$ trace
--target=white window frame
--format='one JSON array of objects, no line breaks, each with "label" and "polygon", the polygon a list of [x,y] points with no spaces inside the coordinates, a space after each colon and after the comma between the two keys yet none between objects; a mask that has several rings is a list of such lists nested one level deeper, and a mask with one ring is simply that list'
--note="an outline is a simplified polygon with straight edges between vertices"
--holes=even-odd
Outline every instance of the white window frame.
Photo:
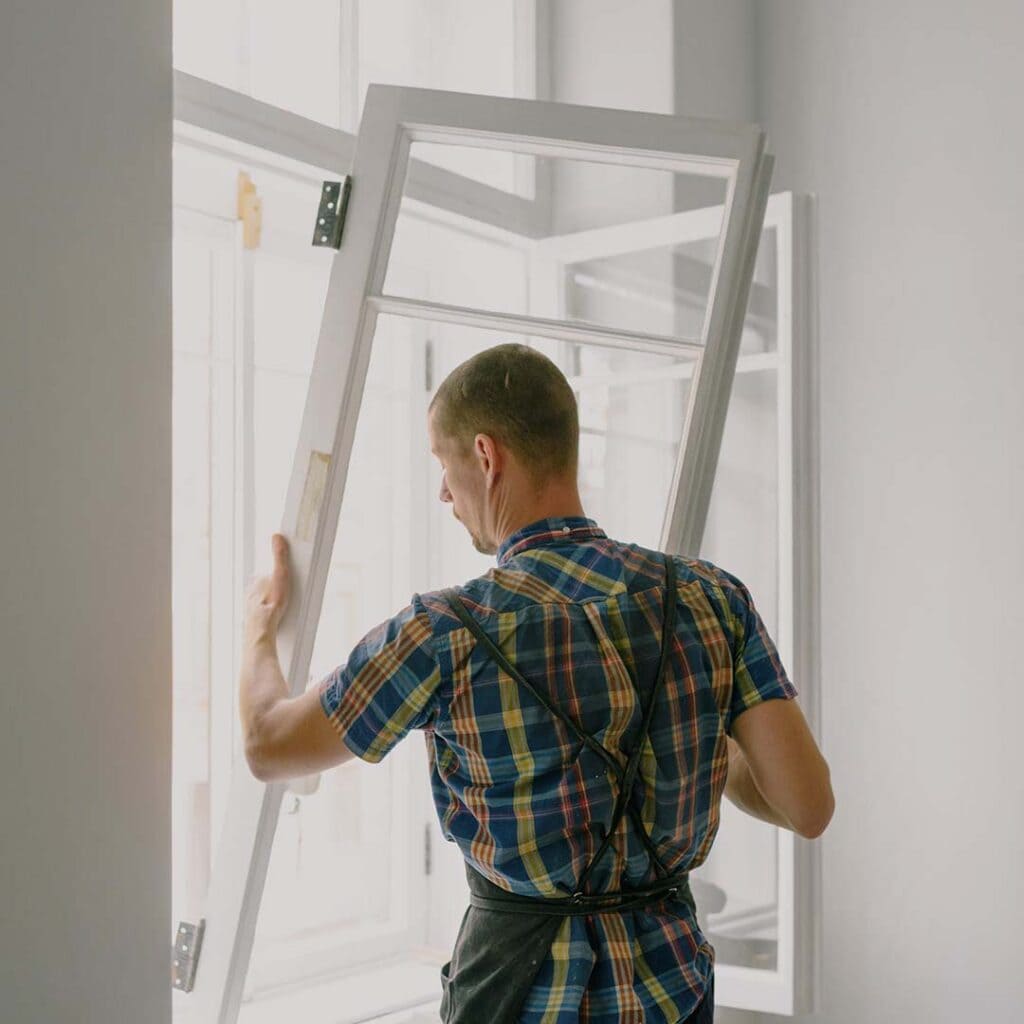
[{"label": "white window frame", "polygon": [[[295,579],[292,611],[282,628],[280,647],[292,694],[304,689],[369,356],[376,314],[387,312],[502,328],[563,340],[583,338],[627,347],[690,350],[700,359],[673,488],[666,547],[696,554],[707,508],[753,263],[767,196],[772,159],[764,152],[764,134],[754,127],[613,110],[376,86],[367,99],[353,170],[354,186],[344,245],[335,259],[282,529],[291,538]],[[400,204],[406,162],[412,141],[466,143],[471,136],[473,145],[717,175],[727,180],[727,210],[703,338],[686,341],[391,298],[381,295],[391,237]],[[206,936],[193,997],[203,1019],[234,1023],[238,1013],[283,784],[260,785],[240,760],[235,767],[227,820],[211,884]],[[314,496],[315,523],[299,524],[312,453],[331,453],[325,492]]]}]

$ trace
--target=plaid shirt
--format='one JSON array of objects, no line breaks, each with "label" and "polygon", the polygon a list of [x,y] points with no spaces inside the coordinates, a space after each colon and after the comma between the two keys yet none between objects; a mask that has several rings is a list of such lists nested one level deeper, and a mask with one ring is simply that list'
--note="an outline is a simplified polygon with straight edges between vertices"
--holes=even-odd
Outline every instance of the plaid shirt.
[{"label": "plaid shirt", "polygon": [[[349,748],[364,760],[378,762],[412,728],[426,731],[433,794],[443,831],[475,869],[506,890],[535,897],[569,895],[595,851],[616,799],[614,780],[601,761],[520,687],[502,674],[438,593],[427,593],[366,636],[343,665],[319,684],[322,707]],[[512,534],[499,549],[496,568],[456,590],[476,619],[529,681],[546,688],[571,716],[613,753],[629,749],[643,713],[631,677],[646,691],[657,673],[665,570],[657,552],[612,540],[589,518],[540,520]],[[764,700],[797,696],[744,584],[708,561],[678,557],[676,642],[640,769],[644,787],[642,814],[666,867],[693,870],[705,860],[715,837],[727,771],[726,735],[735,716]],[[643,909],[565,919],[526,1001],[521,1021],[531,1024],[654,1022],[684,1021],[700,1000],[712,974],[715,956],[687,903],[679,902]],[[609,891],[655,879],[649,858],[627,817],[592,879],[591,891]]]}]

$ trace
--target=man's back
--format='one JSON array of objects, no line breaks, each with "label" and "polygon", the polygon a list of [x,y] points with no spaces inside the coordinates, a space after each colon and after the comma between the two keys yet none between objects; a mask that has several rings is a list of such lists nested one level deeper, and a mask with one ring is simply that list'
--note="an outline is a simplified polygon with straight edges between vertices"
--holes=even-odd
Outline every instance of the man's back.
[{"label": "man's back", "polygon": [[[492,660],[438,592],[420,596],[377,637],[368,636],[367,664],[377,643],[415,668],[398,672],[360,707],[350,685],[345,703],[324,690],[325,709],[336,714],[345,739],[359,755],[375,761],[412,726],[427,730],[434,797],[445,836],[458,844],[469,865],[504,890],[535,898],[571,895],[604,836],[618,793],[616,776],[600,758]],[[498,568],[457,590],[472,616],[520,673],[624,764],[640,736],[643,707],[656,675],[661,647],[665,568],[659,553],[608,539],[592,520],[574,518],[537,521],[507,538],[498,553]],[[764,700],[796,696],[745,588],[736,578],[707,562],[677,558],[675,638],[631,797],[663,863],[674,872],[694,869],[705,860],[716,834],[728,767],[726,736],[736,715]],[[614,1024],[624,1020],[683,1021],[698,1004],[711,978],[715,954],[700,931],[691,905],[682,898],[639,909],[565,918],[523,1007],[523,1021],[566,1019]],[[633,888],[656,878],[650,855],[628,814],[586,887],[591,893]],[[349,662],[360,678],[374,673]]]}]

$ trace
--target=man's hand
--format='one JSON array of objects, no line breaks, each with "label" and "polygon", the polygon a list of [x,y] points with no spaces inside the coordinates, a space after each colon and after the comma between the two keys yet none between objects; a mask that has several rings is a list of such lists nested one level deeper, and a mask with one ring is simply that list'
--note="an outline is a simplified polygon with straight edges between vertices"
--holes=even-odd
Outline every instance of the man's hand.
[{"label": "man's hand", "polygon": [[271,575],[257,579],[248,587],[246,597],[245,630],[240,677],[240,711],[247,761],[254,776],[263,782],[279,781],[309,775],[352,759],[355,755],[339,738],[338,731],[324,713],[318,688],[313,686],[297,697],[290,697],[287,683],[280,667],[276,645],[277,631],[288,604],[291,582],[288,542],[283,535],[275,534],[272,539],[274,565]]},{"label": "man's hand", "polygon": [[288,687],[280,668],[277,653],[277,630],[288,603],[290,590],[289,547],[284,535],[274,534],[272,540],[274,563],[271,575],[254,579],[246,591],[244,633],[240,679],[240,712],[247,753],[252,767],[258,757],[262,758],[260,725],[268,711],[288,696]]},{"label": "man's hand", "polygon": [[289,544],[282,534],[274,534],[272,538],[274,565],[271,575],[255,579],[246,591],[244,639],[247,646],[265,643],[276,645],[277,630],[286,610],[290,594],[291,580],[289,562]]}]

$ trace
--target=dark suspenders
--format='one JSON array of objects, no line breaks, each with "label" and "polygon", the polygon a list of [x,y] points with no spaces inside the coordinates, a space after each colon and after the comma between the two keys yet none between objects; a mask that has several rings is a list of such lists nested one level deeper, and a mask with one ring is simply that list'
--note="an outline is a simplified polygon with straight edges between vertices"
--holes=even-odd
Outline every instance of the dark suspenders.
[{"label": "dark suspenders", "polygon": [[[641,811],[631,800],[645,742],[649,735],[655,707],[664,685],[675,627],[676,607],[676,577],[674,559],[665,555],[666,572],[662,643],[657,675],[643,713],[640,734],[625,767],[596,739],[588,734],[544,693],[522,675],[477,622],[454,591],[445,591],[444,595],[454,613],[491,655],[501,669],[526,690],[579,740],[602,759],[614,775],[619,787],[611,821],[595,854],[583,872],[575,893],[566,898],[524,897],[488,885],[486,894],[471,886],[471,902],[475,906],[514,912],[563,916],[625,909],[676,897],[681,891],[691,903],[686,871],[672,874],[660,859],[653,839],[644,824]],[[627,813],[647,851],[659,879],[652,884],[619,892],[589,895],[584,890],[594,870],[606,853],[623,818]]]}]

